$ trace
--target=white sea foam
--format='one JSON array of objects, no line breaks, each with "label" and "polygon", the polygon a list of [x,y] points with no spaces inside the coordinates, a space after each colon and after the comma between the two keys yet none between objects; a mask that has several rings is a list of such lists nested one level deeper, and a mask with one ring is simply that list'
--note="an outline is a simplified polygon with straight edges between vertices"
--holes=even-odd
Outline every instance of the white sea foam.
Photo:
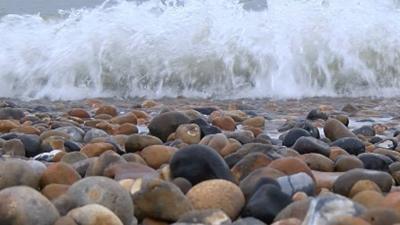
[{"label": "white sea foam", "polygon": [[57,17],[43,18],[39,15],[7,15],[0,19],[0,97],[70,99],[113,96],[123,97],[140,96],[157,97],[182,95],[194,97],[236,98],[245,97],[268,97],[343,96],[400,96],[400,6],[396,0],[268,0],[268,10],[248,11],[234,0],[185,0],[183,6],[167,6],[158,0],[152,0],[142,3],[121,1],[113,4],[107,3],[94,9],[80,9],[62,13]]}]

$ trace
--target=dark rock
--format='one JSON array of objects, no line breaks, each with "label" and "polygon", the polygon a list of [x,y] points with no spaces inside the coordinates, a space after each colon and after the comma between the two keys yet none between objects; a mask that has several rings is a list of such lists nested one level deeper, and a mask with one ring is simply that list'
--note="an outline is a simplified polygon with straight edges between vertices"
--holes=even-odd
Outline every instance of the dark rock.
[{"label": "dark rock", "polygon": [[357,155],[365,152],[365,147],[364,143],[359,140],[360,139],[349,137],[343,137],[345,138],[341,138],[331,143],[331,146],[337,146],[345,150],[350,154]]},{"label": "dark rock", "polygon": [[109,135],[106,132],[100,129],[94,128],[90,129],[90,130],[85,133],[87,134],[85,134],[83,139],[85,143],[88,143],[92,141],[93,139],[101,137],[106,137]]},{"label": "dark rock", "polygon": [[339,172],[343,172],[348,171],[352,169],[360,168],[364,168],[364,164],[363,163],[360,159],[355,156],[349,155],[342,155],[337,158],[335,162],[335,171]]},{"label": "dark rock", "polygon": [[128,136],[128,137],[125,143],[125,148],[127,152],[135,152],[143,150],[146,147],[153,145],[161,145],[162,143],[162,141],[158,138],[154,136],[150,135],[133,134],[133,135]]},{"label": "dark rock", "polygon": [[389,166],[392,162],[393,164],[393,160],[388,157],[384,155],[373,153],[363,153],[359,155],[358,156],[358,157],[363,163],[365,169],[376,170],[378,170],[388,172],[389,170]]},{"label": "dark rock", "polygon": [[353,133],[357,135],[361,134],[362,135],[368,137],[376,136],[375,135],[375,130],[370,126],[365,125],[357,129],[353,130]]},{"label": "dark rock", "polygon": [[248,202],[243,211],[241,216],[245,216],[254,217],[259,219],[268,224],[272,223],[277,214],[288,205],[292,202],[290,196],[282,192],[279,188],[274,185],[267,184],[260,187],[257,191],[251,198]]},{"label": "dark rock", "polygon": [[324,142],[321,141],[313,137],[306,137],[304,136],[297,139],[292,148],[299,152],[300,154],[313,153],[318,153],[327,156],[329,156],[330,152],[330,146]]},{"label": "dark rock", "polygon": [[166,142],[168,137],[171,133],[175,132],[179,125],[183,124],[190,123],[190,119],[185,114],[178,112],[167,112],[162,114],[161,114],[152,119],[148,127],[151,134],[159,138],[163,141]]},{"label": "dark rock", "polygon": [[68,152],[76,152],[80,151],[81,147],[82,148],[81,144],[79,144],[79,143],[68,140],[67,139],[64,143],[64,147],[67,149],[64,149]]},{"label": "dark rock", "polygon": [[314,109],[312,110],[308,113],[308,114],[306,118],[309,120],[314,120],[321,119],[326,120],[328,119],[328,115],[324,112],[323,112],[319,109]]},{"label": "dark rock", "polygon": [[281,187],[279,183],[275,179],[268,177],[262,177],[256,180],[258,181],[256,182],[253,181],[249,183],[241,183],[240,187],[246,199],[249,200],[256,191],[262,186],[267,184],[272,185],[274,185],[280,189],[281,189]]},{"label": "dark rock", "polygon": [[211,107],[197,107],[193,108],[193,109],[201,113],[206,115],[210,115],[213,112],[218,110],[217,108]]},{"label": "dark rock", "polygon": [[312,135],[307,131],[303,129],[299,128],[293,128],[295,129],[291,129],[284,137],[283,142],[282,144],[285,146],[290,147],[294,145],[297,140],[301,137],[307,137]]},{"label": "dark rock", "polygon": [[170,162],[170,166],[171,174],[173,178],[182,177],[186,179],[194,185],[202,181],[210,179],[224,179],[228,180],[233,181],[233,177],[227,165],[220,155],[208,146],[195,144],[183,148],[176,152],[172,158]]},{"label": "dark rock", "polygon": [[203,137],[212,134],[222,133],[221,129],[220,129],[217,127],[210,125],[204,120],[200,118],[193,120],[189,123],[194,123],[198,125],[200,128],[201,133],[201,137]]},{"label": "dark rock", "polygon": [[229,167],[232,167],[248,154],[253,153],[260,152],[268,156],[269,158],[274,159],[281,158],[282,156],[279,151],[275,146],[268,144],[252,143],[244,144],[244,145],[234,153],[228,155],[224,158]]},{"label": "dark rock", "polygon": [[381,137],[375,136],[369,139],[369,141],[370,143],[375,144],[381,142],[383,139]]},{"label": "dark rock", "polygon": [[18,120],[22,119],[25,115],[23,111],[21,109],[15,108],[5,107],[7,108],[1,108],[0,111],[0,120],[4,120],[11,119]]}]

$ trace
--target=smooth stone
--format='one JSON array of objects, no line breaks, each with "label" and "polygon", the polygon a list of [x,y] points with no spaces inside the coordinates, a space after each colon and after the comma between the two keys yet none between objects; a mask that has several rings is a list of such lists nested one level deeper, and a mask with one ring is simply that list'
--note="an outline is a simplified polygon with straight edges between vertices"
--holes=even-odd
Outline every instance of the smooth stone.
[{"label": "smooth stone", "polygon": [[361,217],[372,225],[392,225],[396,223],[400,223],[400,214],[393,209],[383,208],[371,208],[366,211]]},{"label": "smooth stone", "polygon": [[134,134],[129,136],[128,137],[125,143],[125,148],[127,152],[135,152],[140,151],[146,147],[153,145],[160,145],[164,143],[157,137],[150,135]]},{"label": "smooth stone", "polygon": [[84,137],[85,133],[82,129],[75,126],[64,126],[66,127],[62,127],[55,129],[55,131],[59,131],[68,134],[70,136],[72,141],[78,142],[82,142]]},{"label": "smooth stone", "polygon": [[16,138],[22,141],[24,145],[25,149],[25,153],[26,157],[33,157],[41,153],[40,144],[40,140],[39,136],[31,134],[23,134],[21,135],[17,135],[17,137]]},{"label": "smooth stone", "polygon": [[146,161],[138,154],[136,153],[125,153],[127,154],[123,154],[122,157],[128,162],[138,163],[140,164],[147,165]]},{"label": "smooth stone", "polygon": [[286,176],[280,177],[276,179],[280,186],[282,191],[283,192],[288,195],[291,196],[298,192],[303,192],[310,196],[311,196],[315,195],[316,191],[316,186],[314,180],[307,174],[303,172],[299,173],[298,173],[288,176]]},{"label": "smooth stone", "polygon": [[264,225],[266,224],[262,222],[262,221],[252,217],[244,217],[246,218],[241,218],[233,222],[231,225]]},{"label": "smooth stone", "polygon": [[89,176],[104,176],[104,173],[107,168],[112,165],[117,164],[121,164],[126,163],[126,160],[116,153],[110,150],[101,154],[94,162],[89,165],[86,171],[86,177]]},{"label": "smooth stone", "polygon": [[244,157],[248,154],[253,153],[260,152],[266,155],[270,158],[275,160],[282,157],[282,153],[281,149],[278,149],[277,147],[270,144],[252,143],[242,145],[237,151],[228,155],[224,158],[229,167],[232,167]]},{"label": "smooth stone", "polygon": [[307,115],[306,119],[311,120],[315,120],[319,119],[326,120],[328,119],[328,115],[324,112],[323,112],[319,109],[314,109],[310,111]]},{"label": "smooth stone", "polygon": [[111,131],[112,134],[117,135],[129,135],[138,133],[139,131],[137,127],[137,126],[134,125],[129,123],[125,123],[115,128]]},{"label": "smooth stone", "polygon": [[86,155],[80,152],[70,152],[66,154],[61,158],[61,162],[68,163],[66,164],[71,164],[71,165],[81,160],[84,160],[88,158]]},{"label": "smooth stone", "polygon": [[351,155],[342,155],[337,158],[335,162],[335,171],[339,172],[343,172],[358,168],[364,168],[364,164],[363,163],[360,159],[355,156]]},{"label": "smooth stone", "polygon": [[0,120],[5,120],[9,119],[20,120],[24,117],[25,117],[25,114],[23,110],[22,109],[7,107],[0,109]]},{"label": "smooth stone", "polygon": [[359,216],[366,211],[364,207],[346,198],[339,195],[329,194],[320,196],[312,201],[305,219],[302,224],[315,225],[328,224],[334,221],[337,217],[344,216]]},{"label": "smooth stone", "polygon": [[314,153],[309,153],[301,156],[301,157],[308,166],[310,169],[325,172],[333,172],[334,170],[334,162],[330,159],[320,154]]},{"label": "smooth stone", "polygon": [[275,218],[274,221],[279,221],[287,219],[294,218],[298,219],[302,222],[304,220],[308,212],[308,210],[311,204],[311,198],[307,198],[307,199],[300,200],[298,201],[294,201],[291,203],[286,207],[279,212]]},{"label": "smooth stone", "polygon": [[256,169],[267,166],[272,160],[264,154],[259,152],[255,152],[257,153],[251,153],[247,155],[232,167],[231,171],[233,175],[237,181],[240,181]]},{"label": "smooth stone", "polygon": [[269,164],[268,167],[276,169],[281,171],[287,175],[290,175],[298,173],[303,172],[307,174],[312,178],[314,179],[314,177],[312,173],[310,168],[308,167],[306,163],[299,159],[294,157],[286,157],[284,158],[276,159]]},{"label": "smooth stone", "polygon": [[184,143],[189,144],[196,144],[200,142],[201,136],[201,132],[200,128],[197,124],[193,123],[189,124],[185,124],[179,125],[179,126],[176,131],[176,138],[182,140]]},{"label": "smooth stone", "polygon": [[4,154],[12,156],[25,156],[25,147],[22,141],[18,139],[10,139],[12,140],[5,141],[2,145],[1,152]]},{"label": "smooth stone", "polygon": [[168,163],[178,149],[177,148],[161,145],[152,145],[144,148],[140,153],[140,154],[147,164],[148,165],[153,168],[156,169],[160,168],[161,165]]},{"label": "smooth stone", "polygon": [[22,125],[22,126],[15,128],[9,131],[12,132],[19,133],[30,134],[34,134],[39,135],[42,131],[37,128],[32,126]]},{"label": "smooth stone", "polygon": [[52,137],[56,137],[63,140],[67,140],[71,139],[71,136],[67,133],[63,131],[59,131],[55,129],[51,130],[48,130],[44,132],[41,133],[40,136],[41,141],[43,141],[47,139]]},{"label": "smooth stone", "polygon": [[183,177],[189,181],[194,185],[205,180],[212,179],[224,179],[228,180],[233,181],[234,179],[227,165],[220,155],[212,149],[206,145],[202,145],[194,144],[195,145],[190,145],[181,149],[175,153],[170,162],[171,174],[173,178],[179,177]]},{"label": "smooth stone", "polygon": [[232,219],[236,218],[239,214],[245,203],[245,199],[243,194],[239,187],[232,182],[220,179],[215,179],[211,180],[204,181],[192,187],[186,195],[189,200],[192,204],[195,209],[220,209],[223,211]]},{"label": "smooth stone", "polygon": [[59,217],[59,214],[53,204],[37,191],[29,187],[23,186],[16,186],[4,189],[0,191],[0,224],[9,225],[53,225]]},{"label": "smooth stone", "polygon": [[330,147],[330,153],[329,158],[334,161],[336,161],[338,158],[342,156],[346,156],[350,155],[347,151],[337,146],[334,146]]},{"label": "smooth stone", "polygon": [[201,135],[202,137],[213,134],[221,133],[223,131],[217,127],[211,125],[206,121],[203,119],[199,118],[194,120],[193,120],[189,123],[194,123],[198,125],[200,127]]},{"label": "smooth stone", "polygon": [[360,192],[368,190],[379,192],[381,192],[381,190],[377,184],[372,181],[368,180],[359,180],[361,181],[357,181],[352,187],[349,196],[351,198],[353,197]]},{"label": "smooth stone", "polygon": [[101,137],[105,137],[110,136],[103,130],[95,128],[91,128],[90,130],[85,133],[83,140],[86,143],[88,143],[92,141],[93,139]]},{"label": "smooth stone", "polygon": [[189,200],[181,191],[177,186],[169,182],[158,179],[137,179],[133,185],[130,193],[131,193],[133,201],[135,208],[135,214],[140,218],[149,217],[169,221],[175,221],[179,219],[182,215],[192,210],[192,206]]},{"label": "smooth stone", "polygon": [[101,205],[95,204],[89,204],[84,206],[76,208],[70,211],[66,216],[59,219],[54,225],[124,225],[118,217],[111,211],[107,208]]},{"label": "smooth stone", "polygon": [[159,138],[163,141],[167,141],[168,136],[172,133],[175,132],[179,125],[184,124],[190,123],[190,118],[185,115],[185,114],[178,112],[167,112],[159,115],[153,118],[148,126],[151,135],[153,135]]},{"label": "smooth stone", "polygon": [[363,153],[359,155],[358,156],[358,157],[363,163],[365,169],[376,170],[388,172],[389,170],[389,165],[394,162],[388,157],[387,156],[375,153]]},{"label": "smooth stone", "polygon": [[104,105],[102,106],[101,106],[96,110],[95,115],[106,114],[111,116],[114,117],[118,115],[118,111],[116,107],[111,105]]},{"label": "smooth stone", "polygon": [[253,193],[255,193],[256,189],[258,189],[259,185],[262,184],[270,183],[279,186],[276,180],[276,178],[281,177],[286,175],[282,172],[272,168],[264,167],[253,171],[240,182],[240,187],[245,196],[246,199],[249,199]]},{"label": "smooth stone", "polygon": [[85,145],[85,146],[79,151],[84,154],[88,157],[90,158],[91,157],[99,156],[105,152],[110,150],[114,150],[114,146],[113,145],[109,143],[100,142],[98,143],[90,143]]},{"label": "smooth stone", "polygon": [[53,202],[61,214],[65,215],[70,209],[90,204],[98,204],[107,208],[117,215],[124,225],[129,225],[136,220],[134,217],[134,210],[132,201],[129,193],[115,181],[109,178],[103,177],[98,177],[94,176],[85,178],[73,184],[69,189],[67,193],[54,201]]},{"label": "smooth stone", "polygon": [[255,117],[254,117],[247,119],[242,122],[243,125],[254,127],[260,128],[264,128],[265,124],[265,118],[262,116],[257,116]]},{"label": "smooth stone", "polygon": [[64,141],[64,147],[67,152],[75,152],[80,151],[81,147],[82,149],[82,145],[83,144],[79,143],[73,141],[67,140],[68,141]]},{"label": "smooth stone", "polygon": [[223,157],[232,153],[239,149],[241,145],[237,140],[233,139],[229,139],[223,134],[211,134],[213,135],[208,135],[201,139],[202,140],[198,143],[200,144],[207,145],[212,148],[214,149]]},{"label": "smooth stone", "polygon": [[218,209],[208,209],[204,210],[195,210],[188,212],[181,216],[177,222],[180,223],[196,224],[213,225],[232,225],[231,220],[228,215],[225,214],[222,210]]},{"label": "smooth stone", "polygon": [[232,132],[234,131],[228,132],[230,131],[225,132],[225,135],[230,139],[234,139],[238,141],[242,144],[244,144],[251,143],[254,139],[254,135],[251,131],[243,130],[235,130],[237,131]]},{"label": "smooth stone", "polygon": [[63,184],[70,185],[76,182],[81,179],[81,177],[70,165],[65,163],[59,162],[60,163],[55,163],[48,166],[46,170],[44,172],[40,180],[40,185],[42,188],[50,184]]},{"label": "smooth stone", "polygon": [[290,130],[285,134],[282,145],[289,147],[293,146],[299,138],[304,137],[308,137],[312,135],[307,131],[305,129],[299,128],[294,128]]},{"label": "smooth stone", "polygon": [[0,120],[0,133],[7,133],[14,129],[18,128],[19,126],[19,124],[17,122],[9,120]]},{"label": "smooth stone", "polygon": [[87,119],[91,117],[89,113],[89,111],[88,113],[85,109],[79,108],[74,108],[69,111],[68,110],[68,115],[75,117],[81,118],[83,119]]},{"label": "smooth stone", "polygon": [[97,157],[91,157],[93,158],[89,158],[82,160],[78,161],[72,164],[72,166],[83,178],[86,174],[86,171],[89,166],[97,160]]},{"label": "smooth stone", "polygon": [[361,127],[354,130],[353,131],[354,134],[358,135],[360,134],[364,136],[369,137],[375,136],[375,131],[372,127],[372,126],[365,125]]},{"label": "smooth stone", "polygon": [[217,117],[213,119],[212,119],[211,123],[215,126],[218,127],[223,130],[230,131],[234,131],[236,128],[236,124],[232,117],[226,115],[222,115],[222,116]]},{"label": "smooth stone", "polygon": [[349,118],[345,115],[335,115],[334,118],[335,119],[339,121],[345,125],[347,128],[349,124]]},{"label": "smooth stone", "polygon": [[331,140],[331,141],[335,141],[341,138],[347,137],[356,138],[356,135],[349,130],[348,129],[343,123],[338,120],[334,119],[328,119],[325,124],[324,126],[324,130],[325,136]]},{"label": "smooth stone", "polygon": [[59,197],[67,192],[70,186],[71,185],[59,184],[49,184],[41,190],[41,192],[45,197],[51,201]]},{"label": "smooth stone", "polygon": [[159,173],[155,170],[145,165],[137,163],[130,162],[128,163],[120,163],[111,165],[107,167],[104,171],[104,176],[106,176],[114,179],[118,181],[120,180],[127,179],[135,179],[148,177],[151,178],[155,177],[159,177]]},{"label": "smooth stone", "polygon": [[346,196],[348,196],[352,188],[355,183],[361,180],[370,180],[376,183],[380,188],[384,192],[389,192],[391,188],[392,184],[392,179],[391,175],[385,172],[368,170],[364,169],[355,169],[348,171],[342,175],[337,178],[333,186],[333,192]]},{"label": "smooth stone", "polygon": [[397,162],[395,161],[400,161],[400,152],[393,150],[386,149],[380,148],[373,150],[372,154],[373,153],[377,153],[375,154],[383,155],[389,157],[392,161]]},{"label": "smooth stone", "polygon": [[349,137],[345,137],[343,138],[338,139],[330,144],[332,145],[330,146],[337,146],[345,150],[350,154],[357,155],[365,152],[365,147],[364,143],[359,140],[360,139]]},{"label": "smooth stone", "polygon": [[111,122],[115,124],[119,124],[120,125],[128,123],[129,124],[137,124],[137,118],[135,114],[131,112],[128,112],[128,113],[121,115],[115,117],[111,119]]},{"label": "smooth stone", "polygon": [[10,159],[0,159],[0,190],[10,187],[17,186],[28,186],[38,190],[39,187],[39,181],[42,173],[38,173],[36,168],[35,168],[25,160],[9,158]]},{"label": "smooth stone", "polygon": [[278,214],[278,213],[292,202],[291,197],[283,192],[277,186],[273,185],[266,184],[259,188],[256,192],[247,203],[241,214],[243,216],[248,216],[257,218],[268,224],[272,223],[274,219]]},{"label": "smooth stone", "polygon": [[360,110],[361,109],[357,106],[353,104],[349,103],[344,106],[343,107],[341,110],[341,111],[349,113],[354,113]]},{"label": "smooth stone", "polygon": [[384,199],[384,197],[382,194],[382,193],[372,190],[366,190],[359,192],[353,196],[352,200],[362,205],[367,208],[373,208],[379,206],[380,206]]},{"label": "smooth stone", "polygon": [[396,213],[400,213],[400,192],[390,192],[392,193],[388,193],[383,199],[380,205],[378,206],[389,208],[395,209],[398,212]]},{"label": "smooth stone", "polygon": [[330,154],[330,147],[328,144],[313,137],[308,137],[305,136],[298,138],[292,147],[294,149],[301,154],[312,153],[318,153],[327,156],[331,155]]},{"label": "smooth stone", "polygon": [[338,177],[344,174],[343,172],[328,172],[312,171],[313,174],[315,178],[317,188],[317,192],[318,192],[325,188],[326,189],[331,190],[334,184]]}]

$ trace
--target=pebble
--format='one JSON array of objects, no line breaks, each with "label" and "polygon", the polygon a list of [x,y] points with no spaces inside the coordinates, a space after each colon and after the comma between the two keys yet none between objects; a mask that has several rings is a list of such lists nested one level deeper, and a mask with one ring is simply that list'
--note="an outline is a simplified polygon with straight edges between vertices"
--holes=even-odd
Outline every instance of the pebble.
[{"label": "pebble", "polygon": [[39,184],[40,178],[43,172],[39,172],[30,164],[26,161],[21,159],[15,159],[11,158],[7,159],[0,159],[0,190],[10,187],[17,186],[28,186],[35,189],[39,189]]},{"label": "pebble", "polygon": [[356,138],[356,135],[349,130],[348,129],[343,123],[338,120],[334,119],[328,119],[325,124],[325,125],[323,129],[326,137],[330,139],[331,141],[335,141],[341,138],[347,137]]},{"label": "pebble", "polygon": [[331,146],[336,146],[341,148],[345,150],[350,154],[357,155],[365,152],[365,146],[363,142],[362,142],[357,138],[348,137],[344,137],[344,138],[337,139],[337,140],[331,143]]},{"label": "pebble", "polygon": [[192,187],[186,195],[192,204],[195,209],[220,209],[226,213],[231,219],[237,218],[239,214],[245,203],[245,199],[243,194],[239,187],[232,182],[220,179],[213,179],[211,180],[204,181]]},{"label": "pebble", "polygon": [[221,156],[212,149],[206,145],[202,145],[194,144],[195,145],[190,145],[181,149],[175,153],[170,161],[171,174],[173,178],[182,177],[188,180],[191,184],[196,185],[196,184],[209,179],[225,179],[231,181],[235,180],[234,179],[227,165]]},{"label": "pebble", "polygon": [[292,147],[294,149],[301,154],[312,153],[316,153],[328,156],[330,155],[330,147],[328,144],[313,137],[305,136],[298,138]]},{"label": "pebble", "polygon": [[360,159],[355,156],[351,155],[342,155],[338,157],[334,163],[335,171],[339,172],[343,172],[358,168],[364,168],[364,164],[363,163]]},{"label": "pebble", "polygon": [[193,209],[190,199],[185,196],[177,186],[172,183],[158,179],[137,179],[133,185],[130,192],[135,208],[135,215],[139,218],[149,217],[162,220],[171,221],[176,221],[183,215]]},{"label": "pebble", "polygon": [[215,118],[211,121],[213,125],[218,127],[223,130],[230,131],[234,131],[236,128],[236,124],[234,120],[229,116],[220,116]]},{"label": "pebble", "polygon": [[273,168],[279,170],[285,174],[290,175],[298,173],[303,172],[307,174],[312,178],[314,179],[314,177],[312,173],[310,168],[308,167],[306,163],[299,159],[294,157],[286,157],[284,158],[276,159],[269,164],[268,167]]},{"label": "pebble", "polygon": [[185,114],[178,112],[167,112],[159,115],[153,118],[148,126],[150,133],[151,134],[159,138],[163,141],[165,142],[170,134],[175,132],[179,125],[184,124],[190,123],[190,118],[185,115]]},{"label": "pebble", "polygon": [[201,136],[201,132],[200,128],[197,124],[193,123],[189,124],[183,124],[178,127],[176,131],[176,138],[182,140],[184,143],[189,144],[197,144],[200,142]]},{"label": "pebble", "polygon": [[332,172],[334,171],[334,167],[335,165],[333,161],[327,157],[323,155],[315,153],[309,153],[301,156],[301,157],[308,166],[310,169],[325,172]]},{"label": "pebble", "polygon": [[145,160],[146,164],[155,169],[159,169],[161,165],[166,164],[168,163],[178,149],[177,148],[161,145],[151,145],[146,147],[140,152],[140,156]]},{"label": "pebble", "polygon": [[1,152],[4,154],[12,156],[25,156],[25,147],[22,141],[18,139],[10,139],[12,140],[5,141],[2,145]]},{"label": "pebble", "polygon": [[228,215],[223,211],[219,209],[207,209],[203,210],[194,210],[187,213],[183,215],[179,218],[178,223],[198,224],[211,225],[230,225],[233,223],[232,222]]},{"label": "pebble", "polygon": [[40,180],[40,186],[43,188],[50,184],[61,184],[70,185],[76,182],[81,179],[81,177],[70,165],[65,163],[59,162],[60,163],[55,163],[48,166],[47,168],[44,172]]},{"label": "pebble", "polygon": [[253,171],[259,168],[267,166],[268,164],[272,162],[272,159],[271,159],[264,154],[259,152],[255,152],[257,153],[251,153],[247,155],[232,167],[231,171],[233,175],[237,181],[240,181],[248,175]]},{"label": "pebble", "polygon": [[290,147],[294,145],[299,138],[304,137],[308,137],[312,135],[307,131],[301,128],[294,128],[290,130],[289,131],[284,137],[283,142],[282,144],[285,146]]},{"label": "pebble", "polygon": [[53,225],[59,217],[59,213],[52,203],[37,191],[36,190],[26,186],[15,186],[0,190],[0,224],[9,225]]},{"label": "pebble", "polygon": [[127,152],[135,152],[140,151],[146,147],[153,145],[160,145],[164,143],[157,137],[150,135],[134,134],[129,136],[128,137],[125,143],[125,148]]}]

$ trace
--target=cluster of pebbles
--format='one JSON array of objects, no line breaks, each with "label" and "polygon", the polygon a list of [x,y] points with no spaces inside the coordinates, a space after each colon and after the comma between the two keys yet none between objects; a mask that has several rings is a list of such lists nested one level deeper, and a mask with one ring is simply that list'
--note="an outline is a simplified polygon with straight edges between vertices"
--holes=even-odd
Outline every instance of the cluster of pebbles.
[{"label": "cluster of pebbles", "polygon": [[[383,225],[400,224],[400,189],[396,187],[400,182],[400,148],[397,144],[400,136],[395,124],[383,124],[367,118],[356,123],[353,119],[362,110],[353,103],[339,106],[315,105],[304,114],[287,113],[277,110],[269,112],[256,107],[245,109],[238,104],[201,104],[177,99],[181,104],[146,100],[138,104],[123,103],[118,105],[105,100],[91,99],[76,103],[55,103],[38,105],[20,104],[4,100],[0,105],[0,224],[17,225],[160,225],[168,224],[245,225]],[[361,124],[352,129],[349,123]],[[276,107],[266,102],[267,107]],[[54,109],[48,105],[58,105]]]}]

